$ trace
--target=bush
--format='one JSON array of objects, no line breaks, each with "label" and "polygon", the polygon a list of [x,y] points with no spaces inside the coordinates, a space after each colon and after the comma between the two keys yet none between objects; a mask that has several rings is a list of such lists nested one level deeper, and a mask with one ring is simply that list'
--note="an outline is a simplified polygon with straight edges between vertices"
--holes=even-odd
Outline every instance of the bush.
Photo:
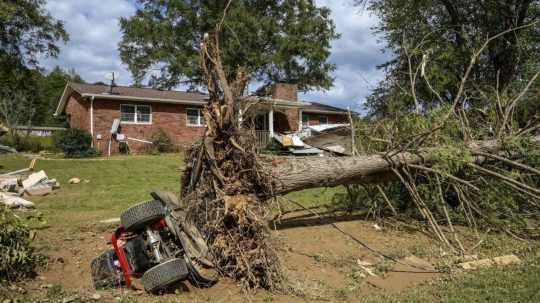
[{"label": "bush", "polygon": [[170,138],[164,130],[160,129],[159,129],[151,135],[149,139],[153,144],[153,150],[160,153],[169,152],[173,151],[173,146],[172,142]]},{"label": "bush", "polygon": [[28,227],[8,208],[0,205],[0,283],[6,282],[12,282],[23,278],[32,276],[42,260],[41,256],[34,254],[34,250],[31,246],[30,231]]},{"label": "bush", "polygon": [[87,132],[83,130],[74,128],[73,129],[69,129],[58,132],[54,135],[54,141],[55,145],[59,150],[63,151],[66,157],[70,158],[74,158],[95,157],[101,154],[96,150],[91,147],[92,139],[91,135]]},{"label": "bush", "polygon": [[56,151],[52,137],[28,136],[23,136],[17,135],[13,136],[9,135],[6,135],[0,138],[0,144],[12,147],[13,148],[20,152],[25,152],[38,153],[44,150],[53,152]]}]

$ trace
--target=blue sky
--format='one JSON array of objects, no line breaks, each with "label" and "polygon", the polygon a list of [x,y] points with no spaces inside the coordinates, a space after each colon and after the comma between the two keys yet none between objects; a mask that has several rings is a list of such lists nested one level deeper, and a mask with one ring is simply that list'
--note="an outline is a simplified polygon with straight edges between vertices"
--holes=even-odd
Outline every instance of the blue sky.
[{"label": "blue sky", "polygon": [[[66,44],[61,46],[61,52],[58,58],[43,58],[42,63],[43,67],[50,70],[57,64],[65,69],[74,68],[87,82],[106,81],[105,74],[113,71],[120,75],[118,83],[126,85],[131,84],[131,76],[125,65],[121,62],[117,48],[121,35],[118,21],[120,17],[133,15],[136,9],[133,1],[123,0],[49,0],[46,5],[46,9],[56,18],[64,21],[66,29],[70,35],[70,41]],[[361,104],[384,74],[375,68],[387,60],[389,56],[380,51],[382,46],[371,29],[378,20],[368,12],[352,6],[352,0],[316,0],[317,4],[326,6],[331,9],[338,30],[342,35],[340,39],[333,42],[330,61],[337,65],[337,69],[334,73],[335,80],[334,87],[327,91],[316,91],[300,96],[304,100],[317,101],[336,106],[344,107],[349,106],[354,110],[361,111]]]}]

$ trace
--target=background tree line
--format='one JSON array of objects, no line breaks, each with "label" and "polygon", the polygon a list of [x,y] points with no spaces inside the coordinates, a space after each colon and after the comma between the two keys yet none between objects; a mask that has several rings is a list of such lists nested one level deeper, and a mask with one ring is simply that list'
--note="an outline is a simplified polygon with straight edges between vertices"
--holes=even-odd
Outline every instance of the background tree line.
[{"label": "background tree line", "polygon": [[0,121],[8,126],[19,125],[35,125],[64,126],[66,120],[53,118],[53,113],[67,81],[85,82],[74,70],[65,70],[60,67],[56,67],[49,73],[40,67],[38,57],[56,57],[60,51],[57,43],[68,42],[69,36],[64,29],[62,21],[56,20],[44,9],[45,0],[0,0]]},{"label": "background tree line", "polygon": [[[368,99],[365,105],[371,117],[391,117],[404,112],[425,112],[444,104],[450,104],[458,92],[461,80],[475,51],[480,49],[487,39],[509,30],[515,29],[491,41],[485,50],[477,59],[465,87],[467,93],[460,102],[465,108],[478,110],[480,114],[488,107],[494,104],[494,100],[522,89],[540,68],[540,0],[481,0],[477,1],[417,0],[410,1],[392,0],[360,0],[355,3],[379,17],[379,22],[374,29],[382,37],[385,44],[385,50],[392,53],[392,59],[379,67],[385,72],[385,76]],[[539,81],[535,81],[519,107],[520,123],[525,123],[540,112],[540,103],[538,99]]]}]

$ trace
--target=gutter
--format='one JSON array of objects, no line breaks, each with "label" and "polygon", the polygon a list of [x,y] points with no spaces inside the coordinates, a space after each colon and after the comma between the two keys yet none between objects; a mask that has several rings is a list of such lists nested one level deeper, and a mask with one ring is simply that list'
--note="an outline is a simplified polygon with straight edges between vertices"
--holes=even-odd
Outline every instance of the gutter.
[{"label": "gutter", "polygon": [[348,115],[348,112],[330,111],[321,110],[317,110],[303,109],[303,112],[306,113],[311,113],[326,114],[343,115]]},{"label": "gutter", "polygon": [[90,100],[90,132],[92,137],[91,146],[92,147],[94,147],[94,115],[93,111],[94,107],[94,97],[92,96]]},{"label": "gutter", "polygon": [[209,103],[207,101],[187,100],[180,100],[160,98],[133,97],[131,96],[110,95],[104,94],[95,94],[83,93],[82,96],[84,98],[96,98],[110,100],[136,101],[143,102],[150,102],[165,103],[178,104],[201,105],[205,105]]},{"label": "gutter", "polygon": [[242,101],[253,102],[257,102],[261,103],[258,105],[267,105],[283,107],[294,108],[300,108],[308,106],[312,105],[310,104],[312,103],[301,101],[294,101],[279,99],[275,99],[267,97],[249,96],[241,99]]}]

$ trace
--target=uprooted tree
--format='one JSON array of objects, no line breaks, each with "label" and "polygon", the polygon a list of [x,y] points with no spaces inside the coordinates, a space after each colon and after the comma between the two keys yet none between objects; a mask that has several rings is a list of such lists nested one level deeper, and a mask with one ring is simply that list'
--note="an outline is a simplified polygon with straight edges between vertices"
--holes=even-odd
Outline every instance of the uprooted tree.
[{"label": "uprooted tree", "polygon": [[[357,138],[366,139],[358,143],[362,156],[338,158],[313,158],[263,157],[256,154],[255,140],[248,129],[242,127],[239,117],[244,99],[243,93],[252,71],[242,65],[232,69],[223,67],[220,48],[223,18],[214,31],[205,35],[201,45],[201,61],[210,100],[204,111],[207,128],[201,141],[193,146],[186,156],[186,168],[182,181],[182,199],[187,208],[187,218],[199,228],[206,239],[214,262],[220,273],[240,281],[244,286],[252,288],[282,289],[283,276],[279,260],[272,246],[266,221],[270,202],[273,197],[308,188],[356,184],[376,184],[392,210],[396,212],[381,186],[397,181],[416,210],[438,238],[452,249],[458,247],[463,250],[459,239],[448,240],[439,215],[443,213],[449,227],[453,230],[451,217],[448,213],[448,192],[453,192],[458,202],[470,217],[493,216],[493,212],[484,205],[476,204],[473,196],[482,197],[482,188],[494,185],[508,189],[519,198],[512,200],[519,205],[494,205],[499,215],[508,211],[508,215],[527,213],[529,217],[538,220],[540,198],[538,160],[540,156],[537,149],[539,138],[534,136],[539,124],[532,124],[524,129],[516,129],[511,118],[518,103],[537,78],[537,73],[517,96],[500,98],[492,108],[486,109],[490,125],[497,128],[491,133],[477,131],[467,118],[467,110],[463,102],[467,95],[463,89],[476,60],[490,40],[475,53],[452,103],[447,107],[442,107],[432,115],[423,116],[415,114],[388,123],[368,121],[370,132],[356,133]],[[439,213],[434,207],[444,210]]]}]

